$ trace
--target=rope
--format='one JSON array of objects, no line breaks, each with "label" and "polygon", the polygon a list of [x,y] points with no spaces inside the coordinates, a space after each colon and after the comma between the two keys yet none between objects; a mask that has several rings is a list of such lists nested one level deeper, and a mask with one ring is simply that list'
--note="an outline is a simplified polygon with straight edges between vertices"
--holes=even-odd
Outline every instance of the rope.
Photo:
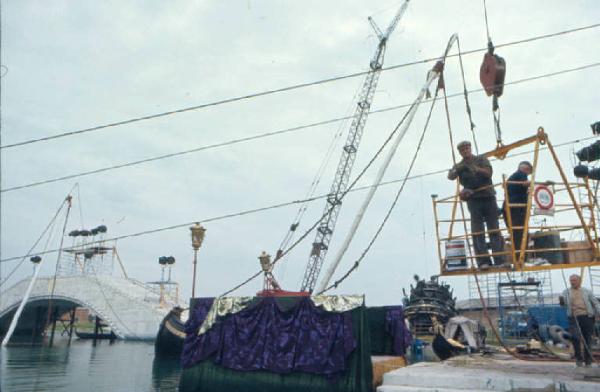
[{"label": "rope", "polygon": [[[363,251],[358,259],[354,263],[350,269],[339,279],[319,293],[322,294],[334,288],[337,288],[351,273],[357,269],[378,238],[388,220],[396,205],[413,168],[420,150],[431,118],[432,112],[437,100],[433,98],[428,115],[415,152],[413,156],[406,174],[400,188],[397,193],[383,220],[377,229],[374,235],[367,246]],[[436,88],[435,95],[436,99],[440,88]]]},{"label": "rope", "polygon": [[[384,142],[367,164],[358,175],[351,183],[344,192],[340,195],[339,200],[342,201],[348,193],[352,190],[359,180],[366,172],[382,152],[402,125],[417,103],[416,100],[406,112],[394,129],[388,136]],[[287,249],[277,254],[272,264],[273,267],[286,255],[311,233],[327,215],[329,215],[335,206],[333,205],[325,211],[301,237],[297,240]],[[260,270],[242,282],[220,295],[219,297],[223,297],[240,288],[254,279],[264,272]]]},{"label": "rope", "polygon": [[[356,77],[365,75],[370,71],[362,71],[349,74],[284,87],[225,99],[155,114],[148,115],[82,129],[74,131],[64,132],[53,135],[37,138],[0,146],[0,149],[16,147],[60,138],[82,134],[133,123],[182,113],[190,111],[194,111],[220,105],[264,96],[322,84]],[[600,27],[600,23],[594,24],[537,36],[530,37],[497,45],[496,48],[516,45],[573,33]],[[438,56],[428,58],[382,68],[382,71],[391,70],[436,61],[440,58]],[[487,51],[488,47],[465,51],[463,55]],[[447,57],[453,57],[458,55],[450,55]]]},{"label": "rope", "polygon": [[485,21],[486,32],[488,43],[491,43],[491,38],[489,30],[489,27],[487,9],[486,0],[483,0],[484,11],[484,15]]},{"label": "rope", "polygon": [[72,199],[70,193],[65,199],[67,203],[68,207],[66,213],[63,227],[59,250],[58,251],[56,264],[55,271],[53,276],[52,287],[51,292],[49,297],[48,306],[47,320],[46,324],[50,323],[53,296],[55,291],[57,275],[58,273],[64,240],[69,216],[72,205],[71,201]]},{"label": "rope", "polygon": [[[461,53],[460,40],[461,39],[457,38],[457,42],[458,54],[460,68],[463,87],[463,93],[465,101],[467,115],[468,115],[470,127],[471,132],[476,154],[479,155],[479,151],[474,130],[475,129],[475,125],[472,119],[472,113],[471,108],[469,103],[467,86],[466,85],[466,81],[463,62]],[[446,88],[444,90],[444,100],[447,102]]]},{"label": "rope", "polygon": [[[18,269],[23,263],[26,259],[32,255],[33,250],[38,244],[42,239],[51,227],[53,227],[56,220],[60,212],[66,203],[66,198],[60,205],[56,212],[42,232],[38,238],[27,252],[21,259],[20,261],[13,269],[4,279],[0,284],[0,287],[4,285],[9,279]],[[47,248],[48,240],[47,242],[43,253],[45,253]],[[49,235],[48,241],[50,237]]]}]

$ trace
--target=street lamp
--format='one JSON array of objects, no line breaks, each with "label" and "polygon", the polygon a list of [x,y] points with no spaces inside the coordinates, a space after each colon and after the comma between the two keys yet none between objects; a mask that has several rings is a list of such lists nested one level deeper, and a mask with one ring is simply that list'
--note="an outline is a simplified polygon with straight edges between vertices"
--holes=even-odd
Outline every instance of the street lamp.
[{"label": "street lamp", "polygon": [[198,251],[201,246],[205,236],[206,229],[197,222],[190,228],[192,241],[192,246],[194,250],[193,269],[193,277],[192,294],[192,298],[195,298],[196,271],[197,259],[197,255]]}]

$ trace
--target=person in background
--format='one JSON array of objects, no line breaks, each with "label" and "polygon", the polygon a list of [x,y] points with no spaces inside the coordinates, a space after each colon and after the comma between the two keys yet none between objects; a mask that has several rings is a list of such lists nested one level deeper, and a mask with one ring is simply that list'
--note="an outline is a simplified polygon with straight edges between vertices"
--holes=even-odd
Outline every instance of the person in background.
[{"label": "person in background", "polygon": [[[517,170],[508,178],[507,191],[507,197],[509,204],[527,204],[529,184],[528,177],[532,172],[533,169],[531,163],[527,161],[523,161],[519,163]],[[513,243],[517,258],[519,257],[522,241],[523,240],[527,241],[527,235],[524,236],[524,231],[522,227],[524,226],[526,214],[526,206],[510,206],[510,213],[511,223],[513,228],[512,233]],[[503,207],[503,213],[505,222],[508,228],[508,208],[505,200]]]},{"label": "person in background", "polygon": [[[463,188],[460,194],[460,199],[466,201],[471,217],[471,232],[473,239],[473,245],[479,267],[483,269],[489,268],[491,263],[485,237],[485,227],[486,225],[493,253],[499,253],[504,251],[503,240],[499,231],[498,216],[498,207],[492,181],[492,167],[488,159],[484,156],[477,156],[472,154],[470,141],[462,141],[456,146],[463,159],[448,172],[447,179],[452,180],[458,179]],[[494,259],[494,265],[504,265],[504,259],[502,255],[496,255]]]},{"label": "person in background", "polygon": [[[576,366],[581,367],[585,361],[586,368],[592,365],[591,344],[591,338],[593,333],[595,320],[600,314],[600,302],[595,298],[591,292],[585,288],[581,287],[581,277],[576,274],[572,274],[569,279],[571,287],[565,290],[559,300],[561,305],[566,307],[570,332],[572,339],[576,361]],[[583,355],[582,352],[582,343],[583,345]]]}]

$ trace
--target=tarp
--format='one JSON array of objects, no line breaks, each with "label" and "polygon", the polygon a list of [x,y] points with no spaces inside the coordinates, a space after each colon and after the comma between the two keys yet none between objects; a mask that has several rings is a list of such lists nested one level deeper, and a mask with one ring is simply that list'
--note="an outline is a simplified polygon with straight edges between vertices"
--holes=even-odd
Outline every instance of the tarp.
[{"label": "tarp", "polygon": [[[237,313],[225,316],[203,335],[194,334],[190,329],[185,331],[196,340],[187,342],[181,359],[185,366],[180,379],[180,391],[324,391],[366,392],[371,390],[372,372],[370,343],[364,306],[345,312],[328,312],[318,308],[306,297],[296,298],[263,298]],[[188,327],[200,328],[202,314],[191,317]],[[193,344],[196,351],[191,350]]]}]

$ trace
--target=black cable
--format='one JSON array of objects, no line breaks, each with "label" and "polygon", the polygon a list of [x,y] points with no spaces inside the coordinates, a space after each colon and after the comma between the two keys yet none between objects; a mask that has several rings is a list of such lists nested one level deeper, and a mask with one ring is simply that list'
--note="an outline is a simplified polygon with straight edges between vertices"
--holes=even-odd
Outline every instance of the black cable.
[{"label": "black cable", "polygon": [[[419,99],[417,98],[412,104],[410,109],[405,113],[396,126],[367,164],[339,197],[339,202],[343,201],[346,195],[353,190],[358,181],[366,172],[392,139],[398,130],[404,122],[413,108],[417,103]],[[272,264],[273,267],[294,248],[300,243],[321,223],[324,218],[328,216],[335,207],[335,205],[332,205],[314,222],[312,226],[305,231],[302,236],[298,239],[289,247],[284,251],[278,254]],[[225,296],[245,285],[263,273],[264,271],[260,270],[248,278],[222,294],[219,297]]]},{"label": "black cable", "polygon": [[[111,241],[137,237],[190,226],[200,221],[204,223],[223,220],[247,215],[285,207],[292,205],[320,199],[327,197],[329,195],[320,195],[308,199],[296,200],[258,208],[222,215],[200,220],[148,230],[115,237],[104,240]],[[411,180],[439,174],[447,173],[449,168],[445,168],[408,177],[408,180]],[[560,147],[592,139],[596,139],[596,135],[584,138],[578,139],[553,145],[554,148]],[[405,178],[387,181],[380,183],[377,187],[389,185],[403,181]],[[505,159],[511,158],[531,153],[534,151],[532,150],[507,155]],[[3,259],[0,259],[0,263],[18,260],[26,256],[15,256]],[[375,186],[374,185],[368,185],[354,188],[348,193],[369,189]],[[40,255],[57,252],[57,249],[37,253],[36,254]],[[76,249],[76,246],[64,248],[64,250]],[[540,146],[540,150],[548,148]],[[98,242],[90,242],[91,245]],[[494,158],[490,160],[498,160]]]},{"label": "black cable", "polygon": [[[346,116],[317,122],[251,136],[194,148],[144,159],[73,174],[2,189],[0,191],[1,193],[14,191],[85,176],[128,167],[150,162],[171,158],[215,148],[222,147],[292,132],[351,119],[354,116]],[[504,86],[514,85],[545,78],[552,77],[567,73],[579,71],[595,67],[600,66],[600,61],[582,66],[516,80],[504,83]],[[411,106],[413,104],[402,104],[371,111],[370,115],[374,114],[397,110]],[[446,98],[454,98],[466,95],[464,90],[463,92],[448,94]],[[467,93],[473,93],[483,91],[483,87],[467,91]],[[438,97],[424,100],[423,102],[429,102],[433,99],[443,99]]]},{"label": "black cable", "polygon": [[[334,288],[337,288],[339,284],[343,282],[353,271],[357,269],[378,238],[391,215],[398,201],[413,168],[423,143],[426,132],[427,132],[431,117],[436,101],[439,92],[439,88],[436,88],[435,95],[430,107],[423,130],[420,136],[417,146],[410,163],[405,176],[399,189],[383,220],[378,227],[375,233],[359,257],[340,279],[334,281],[334,283],[327,287],[318,294],[320,295]],[[443,74],[439,76],[442,78]]]},{"label": "black cable", "polygon": [[[0,149],[10,148],[81,134],[133,123],[201,109],[220,105],[264,96],[332,82],[356,77],[365,75],[370,71],[363,71],[349,74],[284,87],[211,102],[179,109],[164,112],[101,125],[69,132],[65,132],[48,136],[0,146]],[[600,23],[590,25],[561,31],[496,45],[496,48],[521,44],[595,28],[600,27]],[[439,60],[437,56],[424,59],[405,63],[382,68],[382,71],[386,71],[430,62]],[[462,53],[464,55],[487,51],[487,47],[483,48],[470,50]],[[458,54],[446,56],[449,57],[459,56]]]}]

